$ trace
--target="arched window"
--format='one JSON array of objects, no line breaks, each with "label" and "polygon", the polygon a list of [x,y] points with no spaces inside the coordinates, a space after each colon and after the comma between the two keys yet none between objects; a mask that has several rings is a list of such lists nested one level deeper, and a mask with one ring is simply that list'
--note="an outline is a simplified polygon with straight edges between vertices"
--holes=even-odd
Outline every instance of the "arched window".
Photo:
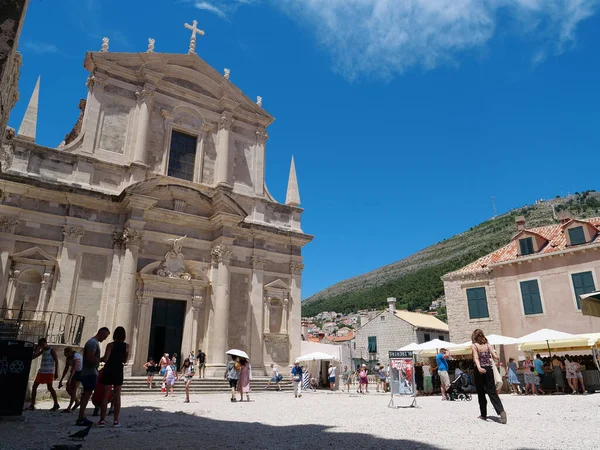
[{"label": "arched window", "polygon": [[17,286],[15,294],[14,309],[20,309],[22,305],[24,310],[37,310],[41,288],[42,276],[37,270],[26,270],[20,274],[17,282]]},{"label": "arched window", "polygon": [[281,332],[282,319],[283,309],[283,304],[281,300],[277,298],[272,298],[270,303],[269,326],[269,331],[276,334]]}]

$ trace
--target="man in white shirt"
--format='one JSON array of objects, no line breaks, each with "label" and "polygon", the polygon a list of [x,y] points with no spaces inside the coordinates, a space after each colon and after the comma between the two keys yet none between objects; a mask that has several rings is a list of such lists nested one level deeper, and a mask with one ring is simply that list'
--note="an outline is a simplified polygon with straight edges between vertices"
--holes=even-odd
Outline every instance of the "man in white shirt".
[{"label": "man in white shirt", "polygon": [[329,367],[328,372],[329,381],[330,387],[330,389],[332,392],[335,388],[336,380],[336,369],[333,365]]}]

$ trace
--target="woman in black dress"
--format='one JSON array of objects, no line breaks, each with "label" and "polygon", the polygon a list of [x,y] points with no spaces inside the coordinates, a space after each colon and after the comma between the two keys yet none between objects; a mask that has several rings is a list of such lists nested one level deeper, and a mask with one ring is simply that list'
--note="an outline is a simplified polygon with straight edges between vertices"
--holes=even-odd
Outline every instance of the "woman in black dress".
[{"label": "woman in black dress", "polygon": [[119,417],[121,404],[121,390],[123,382],[123,365],[127,362],[129,354],[129,344],[125,343],[126,336],[125,329],[120,326],[114,330],[113,337],[113,342],[109,343],[105,351],[105,356],[100,360],[105,362],[103,373],[100,383],[103,390],[103,399],[101,409],[101,417],[98,423],[98,427],[104,427],[107,408],[108,399],[111,386],[113,387],[113,398],[114,416],[113,427],[120,427]]}]

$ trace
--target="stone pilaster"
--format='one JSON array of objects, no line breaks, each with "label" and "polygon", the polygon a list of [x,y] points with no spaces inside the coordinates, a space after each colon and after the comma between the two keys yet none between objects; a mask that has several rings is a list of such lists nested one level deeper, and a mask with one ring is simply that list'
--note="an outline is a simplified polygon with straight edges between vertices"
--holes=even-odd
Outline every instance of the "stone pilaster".
[{"label": "stone pilaster", "polygon": [[137,131],[133,162],[139,164],[146,164],[146,147],[148,139],[148,132],[150,125],[151,113],[154,95],[154,88],[151,86],[144,86],[144,88],[135,93],[138,100],[138,114]]},{"label": "stone pilaster", "polygon": [[255,165],[253,177],[254,183],[254,191],[256,195],[262,196],[264,193],[264,181],[265,165],[266,143],[268,135],[264,128],[260,128],[255,131],[257,139],[255,150]]},{"label": "stone pilaster", "polygon": [[83,252],[79,244],[84,232],[82,227],[67,225],[63,227],[63,245],[58,260],[58,264],[60,277],[58,278],[54,294],[52,295],[48,306],[48,310],[72,313],[75,305],[75,300],[82,256]]},{"label": "stone pilaster", "polygon": [[9,307],[8,299],[12,285],[12,281],[10,279],[10,256],[14,249],[15,239],[14,234],[19,222],[17,218],[13,216],[0,216],[0,245],[1,249],[0,256],[0,269],[2,276],[0,276],[0,307]]},{"label": "stone pilaster", "polygon": [[139,249],[141,245],[143,237],[143,232],[132,228],[127,228],[123,233],[123,240],[126,246],[121,267],[121,277],[119,295],[118,301],[116,307],[115,321],[114,326],[123,326],[128,333],[134,329],[135,323],[133,315],[136,289],[137,285],[137,268]]},{"label": "stone pilaster", "polygon": [[216,184],[224,184],[230,186],[233,184],[229,179],[230,161],[230,155],[231,151],[230,146],[230,131],[233,123],[232,114],[224,111],[219,122],[218,140],[217,159],[217,169]]},{"label": "stone pilaster", "polygon": [[253,256],[252,261],[253,268],[250,298],[251,309],[250,332],[250,354],[252,365],[255,370],[265,371],[264,362],[263,324],[264,309],[263,302],[264,270],[266,262],[264,258],[257,256]]},{"label": "stone pilaster", "polygon": [[225,353],[228,349],[228,329],[230,297],[229,293],[230,287],[230,273],[229,266],[233,253],[230,247],[224,245],[220,245],[213,248],[211,252],[213,266],[216,266],[216,284],[214,285],[213,310],[209,322],[209,331],[210,337],[207,355],[210,362],[206,365],[208,369],[207,374],[209,376],[220,375],[221,370],[225,367],[227,360]]},{"label": "stone pilaster", "polygon": [[132,370],[138,372],[145,362],[145,358],[143,356],[144,351],[138,351],[138,343],[143,342],[142,330],[145,328],[145,319],[148,311],[148,306],[152,297],[152,293],[145,289],[141,289],[136,291],[137,307],[137,320],[132,325],[131,342],[129,360],[129,373],[130,375]]},{"label": "stone pilaster", "polygon": [[88,88],[88,95],[86,105],[85,120],[86,128],[91,131],[87,134],[85,129],[81,131],[84,133],[82,151],[89,153],[93,153],[95,149],[96,130],[99,130],[99,125],[101,106],[104,95],[104,90],[108,83],[101,75],[93,74],[88,77],[86,84]]},{"label": "stone pilaster", "polygon": [[194,352],[197,354],[199,347],[198,337],[199,323],[199,317],[201,309],[203,305],[203,295],[193,295],[191,301],[192,319],[192,323],[190,337],[190,348],[189,350]]},{"label": "stone pilaster", "polygon": [[290,300],[291,305],[289,305],[290,316],[288,320],[289,326],[290,358],[290,364],[292,364],[295,359],[301,355],[301,351],[300,347],[301,343],[301,279],[304,266],[298,262],[290,262],[291,285]]}]

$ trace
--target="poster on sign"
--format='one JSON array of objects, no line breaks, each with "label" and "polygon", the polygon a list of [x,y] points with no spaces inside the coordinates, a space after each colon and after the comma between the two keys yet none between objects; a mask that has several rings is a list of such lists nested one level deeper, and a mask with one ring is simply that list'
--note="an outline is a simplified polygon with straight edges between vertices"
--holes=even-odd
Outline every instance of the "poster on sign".
[{"label": "poster on sign", "polygon": [[[393,399],[394,395],[415,397],[414,366],[413,353],[404,351],[389,351],[390,383],[390,389],[392,398],[388,406],[393,407]],[[416,406],[416,397],[410,406],[412,407]]]}]

